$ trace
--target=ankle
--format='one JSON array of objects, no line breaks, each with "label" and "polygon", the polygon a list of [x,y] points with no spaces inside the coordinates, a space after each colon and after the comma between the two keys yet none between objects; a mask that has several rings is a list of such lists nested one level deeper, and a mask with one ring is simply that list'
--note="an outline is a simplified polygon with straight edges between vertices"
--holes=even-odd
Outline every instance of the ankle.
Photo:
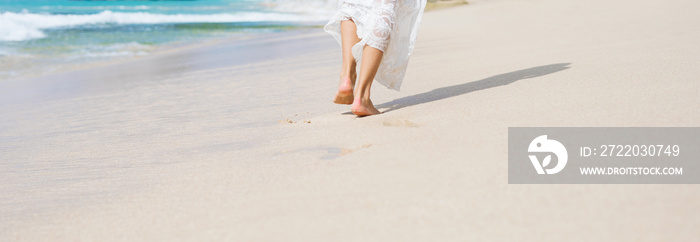
[{"label": "ankle", "polygon": [[372,102],[371,101],[369,97],[370,96],[364,96],[360,97],[360,99],[361,100],[363,104],[367,104]]},{"label": "ankle", "polygon": [[341,69],[341,78],[349,77],[354,78],[352,77],[356,77],[356,65],[353,64],[352,66],[348,66],[344,65]]},{"label": "ankle", "polygon": [[360,90],[356,90],[355,94],[354,92],[355,98],[355,100],[360,101],[361,104],[366,104],[372,101],[370,101],[369,93],[364,92]]}]

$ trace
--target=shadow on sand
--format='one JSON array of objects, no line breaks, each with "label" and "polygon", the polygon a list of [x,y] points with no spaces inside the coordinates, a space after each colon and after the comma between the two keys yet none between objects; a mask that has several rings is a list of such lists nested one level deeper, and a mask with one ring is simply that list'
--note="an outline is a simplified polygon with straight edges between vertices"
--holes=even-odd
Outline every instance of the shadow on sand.
[{"label": "shadow on sand", "polygon": [[383,113],[397,110],[403,108],[448,98],[486,89],[509,84],[524,79],[533,78],[550,74],[564,70],[569,68],[570,63],[560,63],[556,64],[544,65],[492,76],[481,80],[445,87],[435,89],[431,91],[413,95],[396,99],[392,101],[374,106],[378,109],[388,109],[383,111]]}]

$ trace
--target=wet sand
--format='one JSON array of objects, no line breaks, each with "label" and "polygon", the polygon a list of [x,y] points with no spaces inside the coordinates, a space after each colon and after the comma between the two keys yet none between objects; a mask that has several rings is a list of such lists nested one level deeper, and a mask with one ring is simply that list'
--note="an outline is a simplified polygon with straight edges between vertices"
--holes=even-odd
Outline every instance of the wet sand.
[{"label": "wet sand", "polygon": [[[688,0],[669,2],[630,0],[585,2],[569,0],[489,0],[427,13],[400,93],[375,84],[371,93],[382,114],[360,119],[348,113],[350,107],[332,104],[340,63],[340,49],[331,37],[319,31],[291,35],[287,41],[271,40],[272,47],[256,43],[220,43],[108,66],[29,80],[1,83],[0,130],[0,236],[15,241],[152,241],[157,240],[322,241],[427,241],[502,240],[575,241],[608,240],[641,241],[692,241],[698,239],[700,188],[694,185],[509,185],[507,178],[507,128],[523,126],[699,126],[699,95],[700,32],[694,30],[700,3]],[[256,60],[218,64],[206,60],[239,56],[242,50]]]}]

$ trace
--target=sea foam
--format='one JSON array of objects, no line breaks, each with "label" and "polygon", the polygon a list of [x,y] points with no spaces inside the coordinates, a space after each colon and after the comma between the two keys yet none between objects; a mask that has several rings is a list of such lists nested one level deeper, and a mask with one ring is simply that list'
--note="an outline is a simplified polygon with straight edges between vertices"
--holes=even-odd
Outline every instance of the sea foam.
[{"label": "sea foam", "polygon": [[268,21],[281,22],[318,22],[327,20],[330,17],[326,14],[304,14],[284,13],[262,12],[243,12],[232,14],[159,14],[140,12],[133,12],[129,13],[119,12],[114,12],[107,10],[96,14],[78,15],[66,14],[62,15],[42,14],[24,12],[20,13],[8,12],[0,13],[0,41],[21,41],[42,38],[47,36],[42,30],[53,28],[70,28],[88,25],[113,24],[151,24],[174,23],[225,23],[248,22],[264,22]]}]

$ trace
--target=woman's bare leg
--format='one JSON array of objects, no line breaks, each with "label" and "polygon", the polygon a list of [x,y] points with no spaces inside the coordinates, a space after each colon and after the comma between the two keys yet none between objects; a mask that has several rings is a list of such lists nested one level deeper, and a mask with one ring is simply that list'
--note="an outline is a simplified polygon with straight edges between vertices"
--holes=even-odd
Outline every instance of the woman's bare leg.
[{"label": "woman's bare leg", "polygon": [[354,94],[354,98],[351,109],[353,113],[359,116],[367,116],[381,113],[373,106],[373,105],[370,99],[370,92],[371,86],[383,56],[383,52],[377,49],[366,45],[363,50],[359,80],[359,84]]},{"label": "woman's bare leg", "polygon": [[352,104],[353,100],[353,90],[357,76],[356,71],[356,60],[352,54],[352,47],[360,41],[359,37],[357,35],[357,29],[355,23],[351,20],[341,21],[342,54],[342,64],[338,91],[334,99],[334,103],[343,104]]}]

